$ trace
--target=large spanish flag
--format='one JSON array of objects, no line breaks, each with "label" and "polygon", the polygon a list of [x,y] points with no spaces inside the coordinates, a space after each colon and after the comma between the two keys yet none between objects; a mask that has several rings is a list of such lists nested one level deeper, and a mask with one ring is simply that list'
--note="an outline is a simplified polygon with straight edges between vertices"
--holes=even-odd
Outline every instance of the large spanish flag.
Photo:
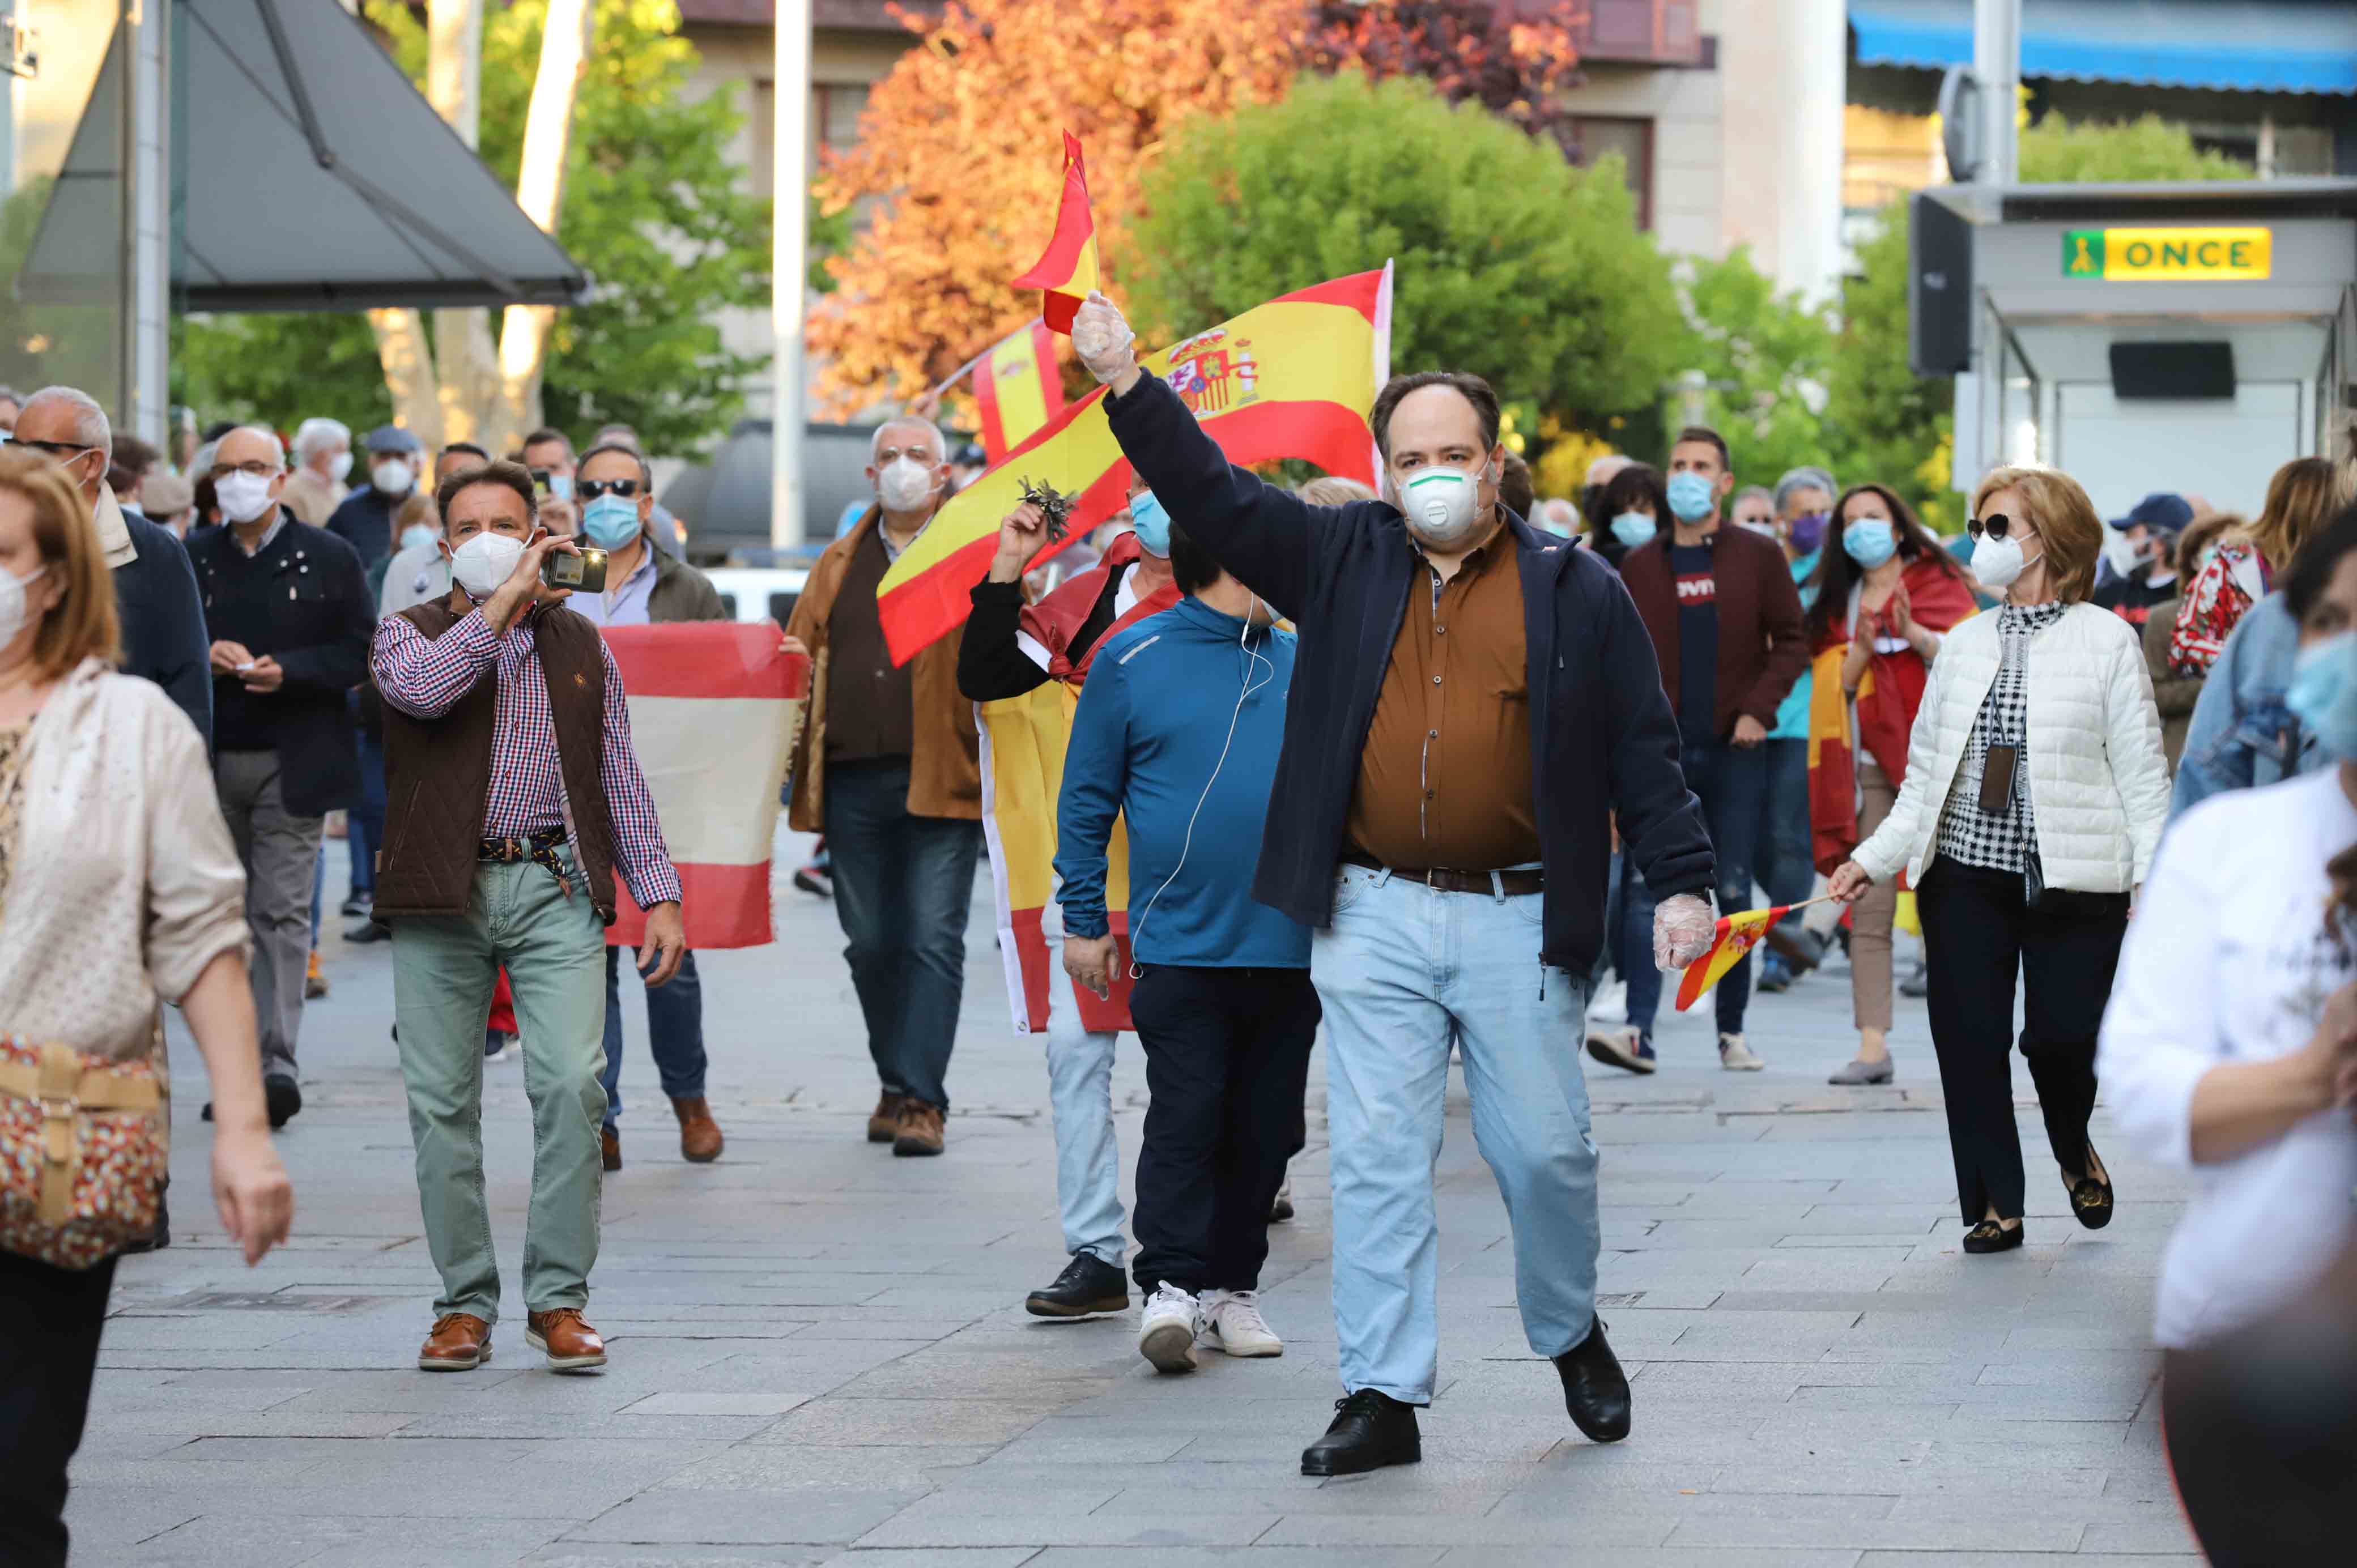
[{"label": "large spanish flag", "polygon": [[1794,906],[1778,906],[1721,917],[1717,922],[1712,947],[1685,969],[1674,1001],[1677,1011],[1684,1012],[1714,987],[1738,962],[1744,961],[1771,927]]},{"label": "large spanish flag", "polygon": [[[770,852],[792,737],[809,693],[811,671],[808,657],[780,651],[781,634],[775,624],[710,621],[607,628],[605,635],[623,680],[634,743],[683,890],[683,913],[690,949],[755,947],[771,942]],[[617,877],[618,920],[606,933],[608,943],[636,946],[643,940],[644,918]]]},{"label": "large spanish flag", "polygon": [[[1146,368],[1168,381],[1232,462],[1246,465],[1292,456],[1372,485],[1380,478],[1367,421],[1375,393],[1389,375],[1391,267],[1340,278],[1277,298],[1144,360]],[[1001,519],[1019,502],[1022,479],[1037,478],[1078,498],[1066,543],[1081,536],[1124,505],[1131,471],[1108,424],[1101,388],[1062,413],[946,504],[886,574],[878,590],[880,619],[895,660],[901,662],[963,622],[970,608],[970,589],[987,571]]]},{"label": "large spanish flag", "polygon": [[983,445],[989,463],[995,465],[1063,411],[1064,403],[1052,339],[1043,321],[1037,318],[985,352],[974,369],[974,389],[981,418]]},{"label": "large spanish flag", "polygon": [[1062,182],[1056,226],[1046,252],[1029,271],[1014,281],[1017,287],[1036,287],[1044,290],[1042,312],[1046,325],[1053,331],[1069,335],[1078,307],[1099,285],[1097,250],[1081,145],[1068,131],[1063,136]]}]

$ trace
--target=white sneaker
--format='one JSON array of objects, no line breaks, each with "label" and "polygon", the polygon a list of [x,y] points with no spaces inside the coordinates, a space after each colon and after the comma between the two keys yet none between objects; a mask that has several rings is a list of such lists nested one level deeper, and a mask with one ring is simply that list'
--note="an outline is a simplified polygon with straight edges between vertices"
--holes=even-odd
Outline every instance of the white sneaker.
[{"label": "white sneaker", "polygon": [[1232,1357],[1249,1358],[1282,1356],[1284,1348],[1282,1339],[1270,1328],[1258,1308],[1255,1291],[1216,1291],[1206,1294],[1203,1337],[1211,1348]]},{"label": "white sneaker", "polygon": [[1766,1065],[1766,1061],[1749,1047],[1742,1034],[1723,1032],[1718,1036],[1718,1047],[1723,1068],[1727,1070],[1749,1071],[1762,1070]]},{"label": "white sneaker", "polygon": [[1627,984],[1625,981],[1612,980],[1598,988],[1588,1010],[1589,1021],[1598,1024],[1624,1024],[1627,1019]]},{"label": "white sneaker", "polygon": [[1164,1280],[1146,1303],[1138,1344],[1140,1354],[1160,1371],[1169,1373],[1190,1371],[1197,1368],[1194,1342],[1202,1322],[1198,1298]]}]

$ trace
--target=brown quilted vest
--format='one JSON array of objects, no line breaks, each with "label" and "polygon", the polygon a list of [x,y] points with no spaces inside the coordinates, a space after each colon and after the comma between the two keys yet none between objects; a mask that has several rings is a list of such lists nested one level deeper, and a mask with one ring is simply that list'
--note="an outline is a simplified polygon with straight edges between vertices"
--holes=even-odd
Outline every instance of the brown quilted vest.
[{"label": "brown quilted vest", "polygon": [[[374,903],[375,918],[463,916],[468,912],[484,822],[493,744],[498,680],[495,668],[436,720],[416,720],[388,701],[382,704],[387,804]],[[533,618],[534,643],[549,693],[562,777],[575,830],[575,848],[594,908],[606,926],[616,919],[614,830],[601,775],[605,688],[601,635],[590,621],[560,607],[544,607]],[[429,639],[438,639],[460,620],[447,600],[436,599],[400,613]]]}]

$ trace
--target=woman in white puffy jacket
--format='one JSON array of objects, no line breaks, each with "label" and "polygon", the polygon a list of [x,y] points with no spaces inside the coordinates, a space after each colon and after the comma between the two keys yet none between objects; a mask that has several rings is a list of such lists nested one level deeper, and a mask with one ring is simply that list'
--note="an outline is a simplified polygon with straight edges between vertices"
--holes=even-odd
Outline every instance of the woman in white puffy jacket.
[{"label": "woman in white puffy jacket", "polygon": [[2151,682],[2135,628],[2087,601],[2104,533],[2102,520],[2075,479],[2041,466],[1996,468],[1976,488],[1972,516],[1975,575],[2007,603],[1948,632],[1911,733],[1905,784],[1888,818],[1831,879],[1835,895],[1851,900],[1904,868],[1917,893],[1928,966],[1930,1021],[1943,1089],[1967,1253],[2004,1251],[2022,1245],[2026,1183],[2013,1108],[2010,1059],[2016,974],[2022,977],[2027,1024],[2020,1037],[2072,1210],[2091,1230],[2109,1223],[2115,1200],[2109,1176],[2086,1133],[2096,1093],[2095,1046],[2132,903],[2159,842],[2170,795]]}]

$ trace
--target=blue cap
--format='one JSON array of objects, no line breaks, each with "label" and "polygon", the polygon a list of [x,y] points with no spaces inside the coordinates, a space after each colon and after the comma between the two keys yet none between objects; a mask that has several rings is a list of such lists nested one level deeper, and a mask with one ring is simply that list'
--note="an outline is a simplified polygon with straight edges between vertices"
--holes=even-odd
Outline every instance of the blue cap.
[{"label": "blue cap", "polygon": [[394,424],[384,424],[370,432],[365,439],[365,448],[371,453],[419,454],[422,449],[417,437],[409,430]]},{"label": "blue cap", "polygon": [[2110,520],[2110,527],[2122,531],[2140,525],[2163,532],[2175,533],[2190,524],[2194,515],[2190,505],[2179,494],[2157,491],[2145,497],[2125,517]]}]

